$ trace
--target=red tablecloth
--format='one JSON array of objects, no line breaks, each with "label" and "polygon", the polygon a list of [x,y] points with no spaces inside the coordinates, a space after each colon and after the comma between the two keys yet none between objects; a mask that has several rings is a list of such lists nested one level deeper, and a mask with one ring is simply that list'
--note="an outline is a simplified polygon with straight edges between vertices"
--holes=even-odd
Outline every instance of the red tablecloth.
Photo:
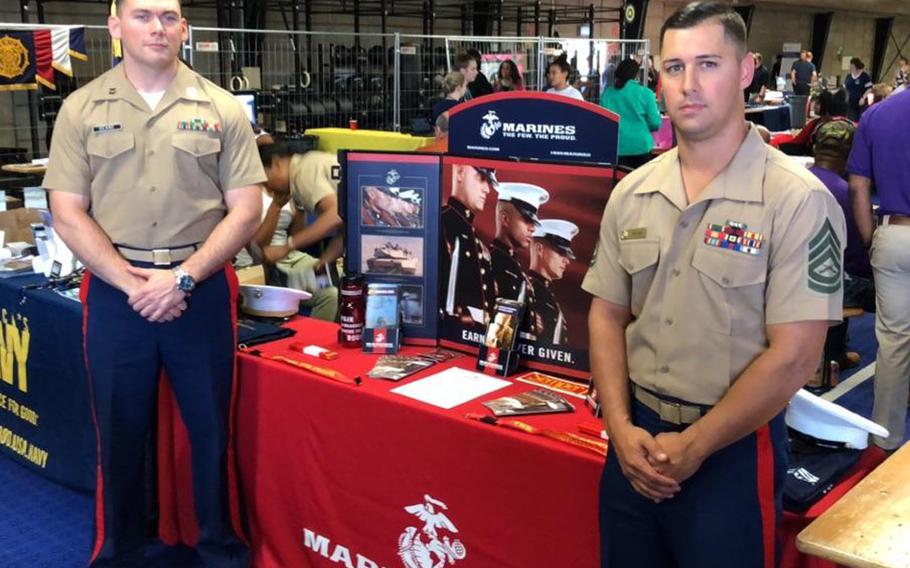
[{"label": "red tablecloth", "polygon": [[[388,392],[397,386],[433,374],[451,365],[472,368],[473,358],[463,356],[396,383],[366,378],[377,357],[337,346],[335,325],[302,318],[288,325],[299,331],[296,337],[259,347],[263,353],[289,356],[364,378],[362,387],[347,386],[283,364],[246,354],[239,355],[239,391],[235,429],[242,498],[249,527],[254,565],[258,568],[350,566],[356,568],[431,567],[448,551],[457,565],[463,552],[465,566],[594,568],[599,558],[597,497],[602,458],[573,446],[464,419],[465,412],[489,413],[480,401],[532,389],[522,382],[447,411]],[[171,438],[175,450],[159,454],[162,539],[169,543],[194,543],[197,536],[188,471],[188,441],[166,398],[162,401],[159,436]],[[803,515],[785,514],[779,533],[784,552],[781,565],[785,568],[826,568],[833,565],[803,555],[795,549],[795,535],[883,460],[881,453],[871,449],[841,484]],[[582,402],[572,398],[576,413],[520,418],[537,427],[577,433],[577,424],[595,421]],[[292,341],[328,347],[341,353],[339,359],[331,363],[289,351]],[[406,347],[404,353],[422,352],[428,348]]]},{"label": "red tablecloth", "polygon": [[[451,364],[471,368],[474,359],[464,356],[395,383],[365,377],[378,357],[336,347],[336,326],[306,319],[289,324],[299,331],[295,338],[261,346],[262,352],[287,355],[365,378],[362,387],[347,386],[280,363],[244,354],[239,357],[240,384],[236,430],[242,494],[249,523],[254,563],[258,568],[322,566],[432,566],[448,551],[457,565],[463,552],[465,566],[594,567],[598,562],[597,490],[603,458],[573,446],[464,419],[465,412],[490,413],[476,401],[445,411],[389,392],[392,388],[439,371]],[[167,542],[195,540],[190,493],[184,489],[178,496],[163,487],[162,534]],[[533,426],[575,432],[579,423],[595,421],[579,399],[573,414],[524,417]],[[341,356],[331,363],[303,355],[293,355],[286,346],[297,341],[334,348]],[[485,400],[534,388],[521,382],[481,398]],[[171,480],[185,487],[179,473]],[[407,347],[405,353],[428,349]]]}]

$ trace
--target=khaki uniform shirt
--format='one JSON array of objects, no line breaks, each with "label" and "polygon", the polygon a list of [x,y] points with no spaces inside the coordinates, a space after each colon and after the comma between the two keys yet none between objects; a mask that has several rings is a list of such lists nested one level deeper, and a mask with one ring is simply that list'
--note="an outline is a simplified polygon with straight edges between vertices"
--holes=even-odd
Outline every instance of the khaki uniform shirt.
[{"label": "khaki uniform shirt", "polygon": [[177,74],[154,112],[127,79],[123,65],[118,65],[75,92],[66,99],[57,117],[44,188],[80,194],[90,199],[90,214],[115,244],[144,249],[176,247],[203,242],[226,214],[224,191],[262,183],[266,178],[258,155],[253,132],[240,103],[228,93],[181,64]]},{"label": "khaki uniform shirt", "polygon": [[675,148],[629,175],[616,187],[604,212],[596,255],[582,285],[585,290],[611,303],[629,307],[634,318],[625,332],[630,379],[643,388],[698,404],[713,405],[721,399],[745,368],[768,347],[766,325],[812,320],[840,321],[842,314],[842,258],[846,223],[836,200],[810,172],[775,149],[767,147],[752,127],[729,166],[703,190],[695,202],[688,204]]},{"label": "khaki uniform shirt", "polygon": [[303,154],[296,154],[291,157],[289,168],[290,172],[290,192],[296,208],[305,211],[311,215],[315,213],[317,204],[328,195],[337,195],[337,181],[333,178],[332,169],[338,166],[336,154],[314,150],[311,150]]}]

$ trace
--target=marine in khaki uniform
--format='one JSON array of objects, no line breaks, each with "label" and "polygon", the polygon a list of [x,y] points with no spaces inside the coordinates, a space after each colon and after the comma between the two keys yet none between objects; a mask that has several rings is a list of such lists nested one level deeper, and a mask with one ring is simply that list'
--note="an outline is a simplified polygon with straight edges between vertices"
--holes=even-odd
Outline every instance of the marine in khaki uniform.
[{"label": "marine in khaki uniform", "polygon": [[443,317],[456,319],[463,324],[486,324],[491,314],[495,298],[494,294],[490,251],[478,237],[473,224],[477,214],[483,212],[489,192],[498,185],[494,170],[466,165],[454,165],[453,170],[453,185],[452,194],[441,211],[440,286],[442,293],[441,309]]},{"label": "marine in khaki uniform", "polygon": [[712,566],[767,567],[775,564],[775,518],[779,518],[788,444],[783,412],[790,398],[811,376],[819,362],[828,324],[841,320],[844,218],[835,200],[815,176],[764,142],[745,120],[740,93],[751,81],[754,64],[746,48],[745,23],[729,6],[719,2],[693,2],[671,15],[661,30],[661,83],[679,146],[625,177],[613,192],[603,215],[595,259],[582,284],[593,296],[589,320],[593,378],[604,406],[604,423],[611,440],[601,485],[600,508],[603,566]]},{"label": "marine in khaki uniform", "polygon": [[[271,217],[267,214],[256,236],[257,244],[261,247],[264,260],[275,267],[283,277],[282,285],[310,292],[313,297],[303,303],[311,308],[311,317],[328,321],[335,321],[338,308],[338,286],[318,287],[316,273],[327,267],[331,270],[334,263],[343,253],[343,222],[338,212],[336,171],[338,166],[336,154],[312,150],[301,154],[293,152],[287,143],[277,143],[261,147],[260,152],[268,179],[267,188],[274,198],[280,198],[276,205],[283,206],[288,200],[293,203],[294,211],[289,225],[282,225],[277,210]],[[318,257],[301,251],[321,242],[326,242]]]},{"label": "marine in khaki uniform", "polygon": [[121,0],[108,25],[113,38],[122,40],[124,57],[120,64],[66,98],[58,116],[44,186],[49,189],[55,230],[89,269],[82,287],[86,360],[93,399],[93,416],[99,439],[97,511],[91,566],[134,566],[142,563],[144,539],[144,450],[154,419],[160,373],[166,372],[189,436],[195,511],[200,531],[196,549],[204,566],[240,567],[248,565],[248,551],[232,530],[229,511],[229,426],[234,377],[236,276],[228,262],[255,231],[261,212],[260,184],[266,179],[257,155],[253,132],[241,106],[232,96],[178,62],[177,55],[188,31],[177,0]]},{"label": "marine in khaki uniform", "polygon": [[568,335],[568,323],[552,288],[552,281],[562,279],[569,264],[575,257],[571,247],[571,242],[579,232],[577,225],[568,221],[555,219],[543,219],[534,233],[534,242],[531,248],[531,262],[528,278],[530,285],[527,320],[532,327],[537,342],[555,345],[567,345],[569,340]]},{"label": "marine in khaki uniform", "polygon": [[496,236],[490,244],[490,248],[495,288],[495,297],[525,301],[527,278],[520,264],[519,251],[530,247],[533,234],[539,223],[537,215],[540,207],[548,201],[550,195],[545,189],[531,184],[519,183],[500,183],[497,188],[498,199],[496,209]]}]

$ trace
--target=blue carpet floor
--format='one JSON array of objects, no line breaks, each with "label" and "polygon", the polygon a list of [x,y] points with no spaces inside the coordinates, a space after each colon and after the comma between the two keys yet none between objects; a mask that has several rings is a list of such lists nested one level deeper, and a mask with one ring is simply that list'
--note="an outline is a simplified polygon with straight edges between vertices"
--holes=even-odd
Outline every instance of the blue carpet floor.
[{"label": "blue carpet floor", "polygon": [[[5,457],[0,456],[0,541],[0,568],[81,568],[87,565],[92,543],[94,500],[93,495],[69,490],[36,474]],[[147,547],[145,568],[194,568],[199,564],[194,552],[185,547],[168,547],[159,542]]]},{"label": "blue carpet floor", "polygon": [[[92,537],[93,496],[66,489],[35,474],[5,457],[0,458],[0,568],[78,568],[86,565]],[[874,363],[877,346],[874,335],[874,314],[867,314],[851,321],[849,333],[849,348],[861,354],[861,364],[854,369],[841,373],[840,381],[850,387],[858,377],[869,376],[868,365]],[[197,564],[195,554],[183,547],[167,547],[159,543],[148,548],[146,568],[194,568]],[[873,392],[871,376],[833,399],[850,410],[867,417],[871,416]]]}]

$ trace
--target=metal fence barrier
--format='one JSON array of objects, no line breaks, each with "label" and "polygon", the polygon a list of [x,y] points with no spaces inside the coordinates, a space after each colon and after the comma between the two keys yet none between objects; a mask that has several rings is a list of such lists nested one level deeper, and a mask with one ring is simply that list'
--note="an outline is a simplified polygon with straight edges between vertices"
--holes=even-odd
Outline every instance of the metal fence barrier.
[{"label": "metal fence barrier", "polygon": [[[649,41],[530,37],[489,37],[281,31],[191,27],[182,56],[196,71],[231,92],[256,92],[259,124],[266,130],[294,135],[313,127],[347,126],[350,119],[356,119],[361,128],[427,133],[432,105],[444,96],[441,83],[458,53],[472,47],[482,53],[481,69],[493,83],[498,82],[498,67],[504,59],[511,59],[520,69],[526,89],[539,90],[546,88],[546,66],[564,52],[573,70],[571,79],[591,102],[597,103],[603,86],[612,82],[612,71],[621,59],[634,56],[647,60]],[[75,78],[61,81],[57,91],[42,89],[34,93],[16,92],[0,93],[0,99],[11,96],[10,116],[0,121],[0,155],[6,147],[14,157],[7,162],[46,155],[57,110],[67,93],[105,72],[111,65],[110,37],[105,26],[86,26],[87,62],[74,61]]]}]

